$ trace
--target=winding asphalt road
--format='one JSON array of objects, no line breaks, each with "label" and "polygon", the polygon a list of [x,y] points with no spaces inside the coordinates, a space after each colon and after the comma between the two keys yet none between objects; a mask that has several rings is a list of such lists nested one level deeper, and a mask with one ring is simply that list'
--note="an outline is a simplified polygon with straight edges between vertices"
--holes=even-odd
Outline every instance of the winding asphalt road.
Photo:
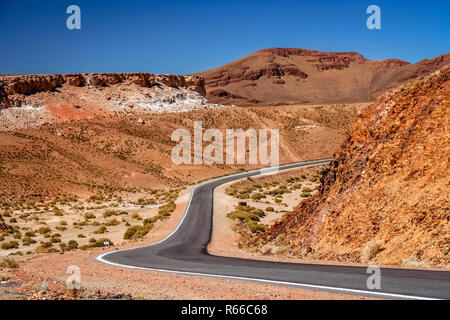
[{"label": "winding asphalt road", "polygon": [[[360,267],[288,263],[262,261],[209,255],[206,249],[211,237],[213,210],[213,192],[216,187],[225,183],[270,171],[274,169],[261,169],[227,176],[207,181],[197,186],[193,191],[183,219],[175,231],[163,240],[155,244],[126,250],[107,252],[96,259],[111,265],[173,273],[197,275],[256,281],[264,283],[294,286],[303,288],[398,299],[450,299],[450,272],[442,271],[432,271],[380,268],[381,280],[381,289],[368,290],[367,281],[372,274],[368,274],[366,268]],[[279,166],[279,170],[318,165],[329,163],[330,159],[319,160]]]}]

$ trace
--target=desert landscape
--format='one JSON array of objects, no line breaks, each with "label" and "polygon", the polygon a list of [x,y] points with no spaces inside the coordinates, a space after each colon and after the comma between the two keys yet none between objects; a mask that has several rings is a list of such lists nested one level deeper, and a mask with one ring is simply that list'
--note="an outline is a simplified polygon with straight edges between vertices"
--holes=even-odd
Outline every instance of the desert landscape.
[{"label": "desert landscape", "polygon": [[[292,48],[268,48],[215,69],[185,76],[143,73],[10,75],[0,76],[0,258],[0,299],[207,299],[361,299],[366,297],[215,278],[205,282],[201,276],[159,273],[155,271],[136,270],[103,264],[95,259],[102,253],[157,243],[169,236],[183,220],[195,188],[212,179],[264,167],[260,164],[173,164],[171,152],[176,143],[170,136],[175,129],[184,129],[193,134],[194,121],[201,121],[205,129],[214,128],[226,134],[226,129],[275,128],[280,132],[279,164],[331,158],[331,163],[244,178],[221,185],[215,189],[212,234],[207,251],[212,255],[267,261],[354,266],[375,265],[426,270],[449,270],[449,163],[450,53],[413,64],[397,59],[369,60],[354,52],[329,52]],[[78,265],[83,273],[83,290],[70,291],[65,287],[66,267]],[[177,291],[179,284],[192,289],[185,292]],[[142,285],[149,282],[154,285],[150,288]]]}]

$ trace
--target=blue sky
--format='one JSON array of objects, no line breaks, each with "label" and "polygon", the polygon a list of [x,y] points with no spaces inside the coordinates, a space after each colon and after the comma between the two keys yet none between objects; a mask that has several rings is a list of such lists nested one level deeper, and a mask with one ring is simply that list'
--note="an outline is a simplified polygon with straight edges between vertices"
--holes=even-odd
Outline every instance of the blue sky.
[{"label": "blue sky", "polygon": [[[0,29],[2,33],[0,52],[0,74],[96,72],[141,72],[186,74],[210,69],[238,59],[262,48],[275,47],[293,47],[331,51],[357,51],[369,59],[399,58],[412,62],[450,52],[450,0],[410,1],[366,1],[362,0],[306,1],[229,0],[225,1],[205,0],[162,0],[158,1],[74,0],[37,1],[33,0],[0,0]],[[71,3],[81,7],[81,30],[67,30],[66,25],[66,9]],[[370,30],[366,28],[366,9],[371,3],[381,7],[381,30]]]}]

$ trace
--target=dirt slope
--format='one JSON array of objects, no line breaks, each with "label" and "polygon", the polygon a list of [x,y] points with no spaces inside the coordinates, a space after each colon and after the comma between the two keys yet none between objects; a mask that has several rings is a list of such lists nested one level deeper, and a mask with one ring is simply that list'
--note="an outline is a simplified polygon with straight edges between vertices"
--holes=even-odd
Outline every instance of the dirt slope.
[{"label": "dirt slope", "polygon": [[412,65],[405,61],[394,59],[379,61],[372,61],[355,52],[322,52],[318,51],[292,48],[271,48],[261,50],[223,66],[196,74],[204,77],[208,100],[216,103],[242,105],[257,105],[299,103],[347,102],[374,101],[376,97],[387,89],[393,88],[407,80],[422,76],[439,69],[450,62],[450,54],[443,55],[432,59],[426,59]]},{"label": "dirt slope", "polygon": [[252,245],[268,243],[288,247],[290,252],[298,256],[341,261],[389,264],[419,267],[428,265],[449,267],[450,263],[450,213],[449,209],[450,153],[450,67],[446,67],[424,79],[414,81],[379,98],[376,102],[362,111],[353,127],[351,135],[335,157],[329,170],[323,174],[322,185],[317,194],[301,203],[289,216],[272,225],[269,231],[257,239]]},{"label": "dirt slope", "polygon": [[[4,202],[24,200],[52,199],[56,195],[72,194],[81,195],[91,193],[136,192],[142,188],[154,189],[177,186],[236,171],[243,166],[231,165],[175,165],[171,159],[171,152],[176,143],[170,140],[174,129],[187,128],[192,134],[194,121],[203,121],[203,129],[214,128],[220,129],[224,133],[225,129],[272,128],[280,128],[280,162],[290,162],[331,156],[343,141],[355,118],[357,112],[364,105],[316,105],[283,107],[228,108],[211,110],[200,110],[181,113],[128,115],[107,116],[44,124],[37,129],[25,129],[0,132],[0,200]],[[295,127],[316,123],[312,129],[300,130]]]}]

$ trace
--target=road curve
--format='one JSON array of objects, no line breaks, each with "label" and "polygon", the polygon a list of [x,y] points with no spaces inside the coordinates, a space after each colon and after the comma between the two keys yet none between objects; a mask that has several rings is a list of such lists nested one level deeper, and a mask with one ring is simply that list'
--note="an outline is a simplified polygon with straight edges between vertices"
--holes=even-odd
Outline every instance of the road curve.
[{"label": "road curve", "polygon": [[[235,279],[257,281],[262,283],[288,285],[311,289],[398,299],[450,299],[450,272],[444,271],[432,271],[386,268],[381,268],[381,289],[370,290],[367,286],[367,280],[370,275],[364,267],[288,263],[253,260],[209,255],[206,249],[211,237],[213,210],[213,191],[219,185],[236,180],[272,171],[272,168],[240,173],[206,181],[194,188],[183,219],[174,232],[163,240],[157,243],[136,248],[105,253],[96,258],[101,262],[118,266],[182,274],[199,275]],[[280,166],[280,170],[319,165],[329,163],[331,158],[297,163]]]}]

